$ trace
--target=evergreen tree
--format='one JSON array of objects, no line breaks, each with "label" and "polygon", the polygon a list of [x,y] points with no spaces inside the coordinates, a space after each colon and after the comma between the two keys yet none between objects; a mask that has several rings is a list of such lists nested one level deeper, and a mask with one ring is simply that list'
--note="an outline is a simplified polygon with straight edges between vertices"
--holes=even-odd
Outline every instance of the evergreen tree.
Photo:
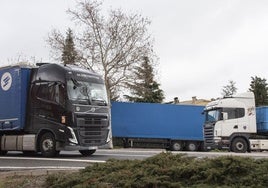
[{"label": "evergreen tree", "polygon": [[134,73],[136,77],[136,80],[134,84],[127,83],[127,86],[130,88],[132,96],[126,95],[125,96],[129,101],[136,102],[156,103],[160,103],[164,100],[164,95],[163,90],[160,89],[160,84],[155,81],[154,78],[153,68],[150,63],[148,57],[144,57],[140,67],[136,67]]},{"label": "evergreen tree", "polygon": [[222,93],[223,97],[226,97],[231,96],[235,94],[236,94],[237,90],[236,85],[235,87],[235,82],[231,80],[229,80],[229,84],[225,86],[223,86]]},{"label": "evergreen tree", "polygon": [[251,80],[249,91],[253,92],[255,96],[255,102],[256,106],[267,105],[268,105],[268,87],[266,81],[266,79],[263,79],[259,77],[255,76],[256,77],[251,77],[252,81]]},{"label": "evergreen tree", "polygon": [[63,49],[61,61],[62,59],[62,61],[65,65],[68,64],[74,64],[76,61],[78,57],[77,52],[75,49],[75,47],[74,43],[72,30],[69,28],[67,32],[67,34],[64,44]]}]

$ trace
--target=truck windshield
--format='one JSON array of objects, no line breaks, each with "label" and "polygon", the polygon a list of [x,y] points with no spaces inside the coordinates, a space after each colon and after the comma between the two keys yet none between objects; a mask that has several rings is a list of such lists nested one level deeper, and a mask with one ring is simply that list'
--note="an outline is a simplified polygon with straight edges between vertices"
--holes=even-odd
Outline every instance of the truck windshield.
[{"label": "truck windshield", "polygon": [[219,120],[220,118],[220,113],[221,115],[220,109],[214,109],[216,110],[212,110],[206,111],[205,115],[206,113],[206,122],[209,122],[207,123],[211,122],[215,122]]},{"label": "truck windshield", "polygon": [[67,82],[67,87],[68,95],[69,99],[78,103],[78,104],[93,105],[106,106],[108,103],[107,95],[105,85],[100,83],[95,83],[83,81],[79,81],[72,79]]}]

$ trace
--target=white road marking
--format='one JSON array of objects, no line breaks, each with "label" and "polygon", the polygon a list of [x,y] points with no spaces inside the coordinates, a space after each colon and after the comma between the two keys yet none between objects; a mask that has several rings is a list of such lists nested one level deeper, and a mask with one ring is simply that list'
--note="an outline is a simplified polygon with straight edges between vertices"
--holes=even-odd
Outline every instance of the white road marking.
[{"label": "white road marking", "polygon": [[68,159],[52,158],[42,158],[26,157],[0,157],[0,159],[8,159],[23,160],[29,160],[44,161],[55,161],[70,162],[78,162],[93,163],[104,163],[107,161],[99,160],[88,160],[72,159]]},{"label": "white road marking", "polygon": [[153,155],[147,154],[149,155],[143,154],[105,154],[101,153],[103,154],[95,154],[98,155],[107,156],[111,156],[126,157],[149,157]]},{"label": "white road marking", "polygon": [[61,169],[76,170],[85,169],[85,167],[69,167],[65,166],[67,167],[61,166],[46,166],[30,167],[17,167],[7,166],[1,167],[0,165],[0,169],[3,170],[31,170],[46,169]]}]

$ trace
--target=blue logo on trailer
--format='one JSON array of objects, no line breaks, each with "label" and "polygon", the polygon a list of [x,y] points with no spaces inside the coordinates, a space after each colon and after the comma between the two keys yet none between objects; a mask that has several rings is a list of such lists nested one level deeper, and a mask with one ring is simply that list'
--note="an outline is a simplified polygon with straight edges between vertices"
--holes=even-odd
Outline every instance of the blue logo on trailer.
[{"label": "blue logo on trailer", "polygon": [[1,78],[1,86],[2,90],[7,91],[9,90],[12,84],[12,77],[10,73],[8,72],[7,72],[3,74]]}]

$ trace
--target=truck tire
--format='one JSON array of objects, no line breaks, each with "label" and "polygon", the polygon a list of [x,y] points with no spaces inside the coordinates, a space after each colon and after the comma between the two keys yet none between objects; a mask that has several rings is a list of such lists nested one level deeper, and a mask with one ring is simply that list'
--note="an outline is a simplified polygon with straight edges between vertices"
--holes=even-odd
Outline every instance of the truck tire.
[{"label": "truck tire", "polygon": [[188,142],[186,145],[186,150],[189,151],[197,151],[198,149],[198,144],[195,142]]},{"label": "truck tire", "polygon": [[248,149],[248,145],[245,139],[240,137],[236,137],[238,138],[234,138],[231,144],[231,151],[235,152],[236,153],[245,153]]},{"label": "truck tire", "polygon": [[49,132],[46,133],[41,136],[40,142],[40,146],[41,154],[45,157],[54,157],[59,154],[59,151],[56,151],[56,142],[53,134]]},{"label": "truck tire", "polygon": [[80,153],[84,156],[90,156],[96,152],[96,150],[94,149],[92,150],[79,150]]},{"label": "truck tire", "polygon": [[176,142],[173,142],[172,145],[171,150],[174,151],[181,151],[183,148],[182,142],[178,142],[180,141]]}]

